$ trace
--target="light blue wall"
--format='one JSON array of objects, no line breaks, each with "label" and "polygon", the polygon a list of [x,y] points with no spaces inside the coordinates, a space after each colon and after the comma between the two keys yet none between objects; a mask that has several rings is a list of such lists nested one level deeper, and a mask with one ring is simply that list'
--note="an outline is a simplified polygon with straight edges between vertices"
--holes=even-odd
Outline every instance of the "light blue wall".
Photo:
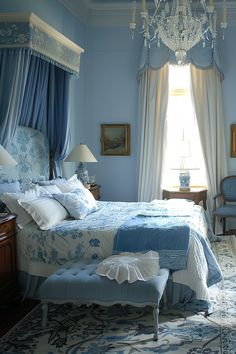
[{"label": "light blue wall", "polygon": [[[33,12],[59,31],[84,48],[85,52],[82,56],[80,78],[71,80],[70,109],[70,114],[72,141],[72,147],[77,143],[82,142],[88,145],[99,162],[88,164],[89,173],[96,176],[97,183],[102,185],[102,200],[108,200],[133,201],[137,200],[137,127],[138,105],[138,87],[137,74],[138,70],[142,36],[137,33],[133,42],[128,28],[89,28],[82,24],[56,0],[0,0],[0,12]],[[236,37],[236,27],[231,27],[226,30],[225,40],[221,42],[220,54],[226,79],[222,83],[222,92],[224,105],[226,136],[226,145],[228,157],[229,172],[236,174],[236,158],[230,158],[230,123],[236,123],[236,71],[235,67],[236,59],[236,46],[232,45]],[[100,127],[101,123],[129,123],[131,127],[131,155],[122,157],[116,156],[100,156]],[[74,165],[66,163],[66,175],[74,172]]]},{"label": "light blue wall", "polygon": [[230,158],[230,124],[236,124],[236,46],[234,45],[236,36],[236,27],[229,27],[225,33],[225,39],[221,41],[220,55],[225,77],[222,83],[222,91],[224,110],[225,125],[226,143],[226,149],[228,158],[228,162],[229,174],[236,174],[236,158]]},{"label": "light blue wall", "polygon": [[[141,46],[141,36],[138,36],[132,41],[130,32],[128,28],[90,28],[88,31],[88,39],[86,71],[86,96],[87,118],[90,126],[89,133],[89,146],[97,157],[98,163],[92,163],[88,166],[89,172],[96,175],[97,183],[102,184],[102,196],[104,200],[137,201],[137,150],[136,152],[137,140],[138,94],[138,84],[137,75],[138,71]],[[101,156],[100,151],[100,125],[103,123],[109,123],[114,124],[127,123],[131,125],[131,156]]]}]

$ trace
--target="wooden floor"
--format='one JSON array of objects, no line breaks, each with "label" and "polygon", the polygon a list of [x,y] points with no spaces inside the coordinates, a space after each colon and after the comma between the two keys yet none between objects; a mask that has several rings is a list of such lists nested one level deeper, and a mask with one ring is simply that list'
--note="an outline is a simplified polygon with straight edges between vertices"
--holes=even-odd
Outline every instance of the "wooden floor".
[{"label": "wooden floor", "polygon": [[0,307],[0,337],[4,335],[11,328],[31,311],[39,302],[38,300],[34,300],[28,299],[21,302],[16,303],[5,307]]}]

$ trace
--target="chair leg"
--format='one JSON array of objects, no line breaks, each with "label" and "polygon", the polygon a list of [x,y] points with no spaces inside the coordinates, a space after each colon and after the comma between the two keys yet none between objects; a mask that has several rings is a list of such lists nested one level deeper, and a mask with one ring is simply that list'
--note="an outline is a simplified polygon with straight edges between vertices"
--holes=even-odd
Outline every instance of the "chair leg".
[{"label": "chair leg", "polygon": [[226,231],[226,218],[222,218],[223,232],[224,235]]},{"label": "chair leg", "polygon": [[212,226],[213,232],[215,235],[215,225],[216,221],[216,217],[215,214],[212,218]]}]

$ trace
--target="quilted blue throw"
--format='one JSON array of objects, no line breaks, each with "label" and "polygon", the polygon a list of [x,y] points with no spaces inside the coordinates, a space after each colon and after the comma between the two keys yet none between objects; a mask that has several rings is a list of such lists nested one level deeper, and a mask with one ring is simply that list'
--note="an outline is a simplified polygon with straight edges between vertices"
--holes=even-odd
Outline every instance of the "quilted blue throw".
[{"label": "quilted blue throw", "polygon": [[187,259],[190,231],[190,227],[182,217],[163,217],[163,215],[158,217],[138,215],[124,223],[117,231],[114,242],[113,254],[117,254],[121,252],[145,252],[151,250],[157,251],[159,253],[160,261],[160,267],[175,270],[185,269],[187,264]]}]

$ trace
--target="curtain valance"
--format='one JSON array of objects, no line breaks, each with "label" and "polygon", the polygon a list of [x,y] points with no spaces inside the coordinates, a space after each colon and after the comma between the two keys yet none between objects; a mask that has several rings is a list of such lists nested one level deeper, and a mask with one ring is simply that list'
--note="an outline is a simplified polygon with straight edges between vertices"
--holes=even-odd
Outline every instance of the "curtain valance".
[{"label": "curtain valance", "polygon": [[[211,40],[209,39],[206,43],[204,48],[202,42],[200,42],[187,52],[187,58],[186,62],[191,63],[197,67],[203,69],[209,68],[213,65],[215,66],[220,75],[221,79],[223,79],[223,72],[221,67],[219,58],[218,51],[217,43],[216,42],[213,49],[211,45]],[[162,43],[159,48],[157,44],[153,42],[150,47],[146,46],[147,47],[143,46],[141,57],[140,68],[140,73],[147,68],[156,69],[160,69],[168,62],[172,64],[177,64],[174,53]]]},{"label": "curtain valance", "polygon": [[28,14],[10,13],[2,13],[0,16],[0,49],[4,48],[19,49],[26,49],[31,51],[34,55],[39,56],[48,61],[60,67],[64,70],[76,75],[79,75],[80,61],[80,55],[84,50],[66,37],[60,33],[43,21],[33,13]]}]

